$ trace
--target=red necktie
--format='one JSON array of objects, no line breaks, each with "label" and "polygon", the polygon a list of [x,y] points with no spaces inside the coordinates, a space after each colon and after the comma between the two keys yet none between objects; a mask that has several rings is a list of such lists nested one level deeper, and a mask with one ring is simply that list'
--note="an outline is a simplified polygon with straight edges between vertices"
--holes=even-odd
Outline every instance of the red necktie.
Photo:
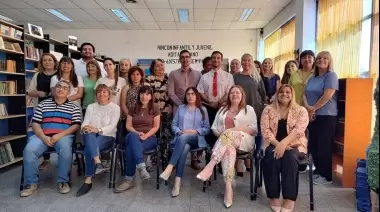
[{"label": "red necktie", "polygon": [[213,96],[216,97],[217,95],[217,72],[214,72],[213,81]]}]

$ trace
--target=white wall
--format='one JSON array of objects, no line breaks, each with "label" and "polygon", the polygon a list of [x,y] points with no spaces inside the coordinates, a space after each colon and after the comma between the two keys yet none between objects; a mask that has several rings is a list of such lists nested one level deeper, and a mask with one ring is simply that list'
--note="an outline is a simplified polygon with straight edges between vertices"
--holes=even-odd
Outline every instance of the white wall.
[{"label": "white wall", "polygon": [[267,37],[279,28],[293,17],[295,16],[295,8],[296,0],[292,0],[287,6],[280,11],[281,12],[274,17],[264,28],[263,38],[265,39]]},{"label": "white wall", "polygon": [[[178,56],[172,57],[167,56],[169,52],[178,52],[181,50],[173,51],[162,51],[158,50],[157,45],[188,45],[192,48],[198,45],[212,45],[212,50],[193,51],[198,53],[198,57],[192,57],[199,62],[206,56],[210,56],[211,52],[215,50],[221,51],[224,55],[230,61],[235,58],[240,58],[245,53],[251,53],[255,58],[257,49],[257,35],[256,30],[193,30],[159,31],[125,30],[121,31],[111,30],[66,30],[45,30],[44,33],[49,35],[55,39],[66,41],[69,35],[73,35],[78,37],[78,45],[84,42],[90,42],[94,44],[96,48],[96,52],[113,58],[117,60],[126,57],[131,59],[134,64],[136,64],[137,59],[151,59],[155,58],[170,59],[178,59]],[[167,72],[180,67],[180,64],[166,64],[166,70]],[[196,63],[194,67],[201,70],[201,63]]]}]

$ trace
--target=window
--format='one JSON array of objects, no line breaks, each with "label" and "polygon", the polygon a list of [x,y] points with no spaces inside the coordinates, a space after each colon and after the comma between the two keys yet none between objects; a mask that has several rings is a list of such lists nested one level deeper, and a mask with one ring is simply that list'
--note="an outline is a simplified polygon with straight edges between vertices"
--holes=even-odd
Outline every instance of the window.
[{"label": "window", "polygon": [[265,58],[272,58],[274,62],[274,68],[273,72],[279,74],[281,77],[283,74],[284,67],[287,61],[295,59],[294,53],[295,45],[295,17],[264,40],[264,47],[265,48],[264,52]]},{"label": "window", "polygon": [[[357,77],[371,77],[371,51],[373,31],[372,25],[373,9],[373,0],[337,0],[333,1],[327,0],[319,0],[318,17],[317,46],[317,51],[329,51],[332,55],[335,62],[334,65],[334,70],[340,78]],[[356,8],[362,8],[359,10]]]}]

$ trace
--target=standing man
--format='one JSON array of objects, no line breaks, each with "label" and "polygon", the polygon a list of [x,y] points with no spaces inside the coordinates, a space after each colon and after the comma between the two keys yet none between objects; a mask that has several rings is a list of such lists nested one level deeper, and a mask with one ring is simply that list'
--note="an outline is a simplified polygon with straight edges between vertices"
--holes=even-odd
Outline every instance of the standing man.
[{"label": "standing man", "polygon": [[185,97],[185,92],[187,88],[192,87],[196,87],[198,84],[202,74],[198,71],[190,67],[192,59],[189,50],[183,50],[180,52],[179,59],[181,64],[181,68],[170,72],[168,80],[168,93],[169,97],[173,102],[173,113],[174,115],[176,110],[179,105],[183,104]]},{"label": "standing man", "polygon": [[[210,126],[213,123],[217,112],[226,102],[228,97],[228,93],[230,89],[234,84],[233,75],[225,71],[221,68],[223,61],[223,54],[219,51],[214,51],[211,56],[212,64],[212,70],[202,76],[200,80],[197,88],[201,95],[202,99],[205,103],[204,105],[206,108],[208,113]],[[212,132],[205,136],[207,143],[212,147],[216,143],[217,138]],[[219,172],[221,172],[221,168],[219,165]]]},{"label": "standing man", "polygon": [[[82,58],[78,60],[73,59],[75,71],[77,75],[82,77],[87,76],[88,76],[86,66],[87,62],[92,61],[90,60],[95,60],[94,57],[95,53],[95,49],[94,45],[88,42],[84,42],[86,43],[82,43],[80,47]],[[102,78],[107,76],[107,72],[104,70],[104,66],[102,62],[97,61],[101,69]]]}]

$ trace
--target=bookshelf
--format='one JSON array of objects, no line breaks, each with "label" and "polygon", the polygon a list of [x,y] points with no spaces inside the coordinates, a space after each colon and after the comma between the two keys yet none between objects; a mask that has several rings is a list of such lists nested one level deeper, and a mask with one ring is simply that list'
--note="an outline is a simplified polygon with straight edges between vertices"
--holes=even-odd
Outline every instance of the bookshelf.
[{"label": "bookshelf", "polygon": [[338,117],[337,138],[333,145],[333,173],[340,181],[342,187],[349,188],[355,187],[355,171],[358,159],[366,158],[365,154],[367,146],[370,144],[371,136],[372,101],[373,97],[372,93],[373,89],[373,79],[361,78],[350,78],[346,79],[339,79],[338,110]]},{"label": "bookshelf", "polygon": [[26,143],[26,108],[25,85],[25,72],[24,55],[23,51],[24,47],[24,41],[23,26],[19,26],[8,23],[4,21],[0,20],[0,127],[0,169],[16,163],[22,160],[22,153]]}]

